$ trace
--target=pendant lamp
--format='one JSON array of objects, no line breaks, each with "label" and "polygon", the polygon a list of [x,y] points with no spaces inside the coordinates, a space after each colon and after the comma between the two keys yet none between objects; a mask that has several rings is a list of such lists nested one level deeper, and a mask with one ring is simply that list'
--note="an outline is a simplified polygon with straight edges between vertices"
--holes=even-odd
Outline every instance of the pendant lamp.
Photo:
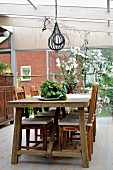
[{"label": "pendant lamp", "polygon": [[55,0],[55,6],[56,12],[55,21],[56,19],[54,29],[51,36],[49,37],[48,41],[48,45],[51,50],[53,50],[57,51],[63,49],[65,45],[65,39],[63,35],[61,34],[57,21],[57,0]]}]

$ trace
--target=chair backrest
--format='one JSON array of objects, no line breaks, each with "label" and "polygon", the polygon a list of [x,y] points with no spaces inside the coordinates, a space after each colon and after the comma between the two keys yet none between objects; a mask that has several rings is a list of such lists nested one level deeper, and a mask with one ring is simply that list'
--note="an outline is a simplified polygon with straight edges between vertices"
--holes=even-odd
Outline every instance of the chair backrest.
[{"label": "chair backrest", "polygon": [[96,84],[97,85],[93,85],[92,88],[91,98],[90,102],[89,111],[88,118],[88,122],[91,123],[92,122],[95,111],[96,107],[97,100],[98,92],[98,85]]},{"label": "chair backrest", "polygon": [[[39,86],[37,85],[31,85],[30,87],[31,97],[40,95],[40,93]],[[41,107],[38,107],[34,108],[34,114],[37,115],[37,111],[42,112],[42,108]]]},{"label": "chair backrest", "polygon": [[25,86],[20,86],[16,88],[17,100],[26,98]]},{"label": "chair backrest", "polygon": [[36,96],[40,95],[40,93],[38,85],[31,85],[30,88],[31,96]]},{"label": "chair backrest", "polygon": [[14,98],[13,96],[14,100],[17,100],[26,98],[25,86],[24,88],[24,86],[20,86],[16,88],[15,86],[13,89],[14,94],[13,92],[14,96]]},{"label": "chair backrest", "polygon": [[18,100],[17,97],[16,88],[17,87],[13,86],[13,100]]},{"label": "chair backrest", "polygon": [[[16,88],[15,86],[13,92],[14,90],[14,100],[18,100],[26,98],[25,86],[18,86],[20,87],[18,87]],[[25,116],[27,119],[29,116],[28,108],[22,108],[23,115],[21,116]]]}]

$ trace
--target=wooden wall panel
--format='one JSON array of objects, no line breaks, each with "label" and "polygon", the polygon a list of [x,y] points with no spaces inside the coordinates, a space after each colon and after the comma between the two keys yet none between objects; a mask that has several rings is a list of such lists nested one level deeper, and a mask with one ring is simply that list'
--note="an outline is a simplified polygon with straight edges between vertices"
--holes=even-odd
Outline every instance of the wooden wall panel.
[{"label": "wooden wall panel", "polygon": [[[36,28],[18,27],[14,27],[14,49],[18,50],[31,49],[48,49],[48,39],[52,32],[49,30],[42,31],[42,29],[40,28]],[[88,35],[89,45],[89,46],[94,47],[112,47],[113,45],[113,35],[112,33],[108,34],[109,33],[92,32],[92,33]],[[74,30],[62,30],[60,31],[64,34],[66,41],[66,43],[65,48],[76,47],[81,47],[84,42],[84,33],[82,32],[81,31],[79,35],[78,32]]]},{"label": "wooden wall panel", "polygon": [[14,49],[40,49],[44,48],[43,49],[47,47],[47,43],[48,35],[50,34],[46,33],[49,31],[46,31],[42,32],[42,30],[38,28],[34,28],[20,27],[15,27],[14,30]]}]

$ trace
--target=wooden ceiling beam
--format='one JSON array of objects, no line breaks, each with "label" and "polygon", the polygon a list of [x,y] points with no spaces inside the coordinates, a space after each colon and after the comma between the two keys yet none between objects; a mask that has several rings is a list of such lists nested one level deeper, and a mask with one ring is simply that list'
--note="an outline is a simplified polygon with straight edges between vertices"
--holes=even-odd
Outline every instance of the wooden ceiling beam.
[{"label": "wooden ceiling beam", "polygon": [[[77,21],[73,20],[75,21],[70,20],[66,21],[62,20],[58,20],[59,25],[60,29],[63,29],[78,30],[82,31],[83,30],[94,32],[107,32],[112,33],[113,31],[113,25],[112,23],[108,26],[107,22],[95,22],[81,21]],[[44,26],[44,19],[35,19],[29,18],[31,19],[27,18],[18,18],[12,17],[14,18],[6,17],[0,17],[0,25],[6,26],[23,27],[34,28],[38,28],[42,29]],[[52,25],[47,25],[47,29],[53,29],[54,24],[50,24]]]},{"label": "wooden ceiling beam", "polygon": [[[106,8],[98,8],[84,7],[66,6],[58,6],[58,18],[67,18],[80,19],[97,20],[113,20],[113,9],[111,9],[109,13],[107,12]],[[38,9],[32,8],[34,7],[30,5],[18,4],[0,4],[0,15],[11,15],[24,16],[31,17],[29,16],[36,17],[48,17],[55,18],[55,7],[51,5],[41,5],[36,8]]]}]

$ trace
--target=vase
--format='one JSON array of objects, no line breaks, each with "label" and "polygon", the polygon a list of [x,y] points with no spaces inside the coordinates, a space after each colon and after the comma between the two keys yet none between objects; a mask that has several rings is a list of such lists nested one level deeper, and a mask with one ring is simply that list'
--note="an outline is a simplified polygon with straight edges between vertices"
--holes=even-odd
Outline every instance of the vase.
[{"label": "vase", "polygon": [[0,69],[0,74],[5,74],[6,73],[6,69]]},{"label": "vase", "polygon": [[73,94],[73,88],[67,88],[67,94]]},{"label": "vase", "polygon": [[70,93],[73,94],[76,87],[76,83],[75,85],[68,85],[68,83],[66,86],[67,92],[68,95]]}]

